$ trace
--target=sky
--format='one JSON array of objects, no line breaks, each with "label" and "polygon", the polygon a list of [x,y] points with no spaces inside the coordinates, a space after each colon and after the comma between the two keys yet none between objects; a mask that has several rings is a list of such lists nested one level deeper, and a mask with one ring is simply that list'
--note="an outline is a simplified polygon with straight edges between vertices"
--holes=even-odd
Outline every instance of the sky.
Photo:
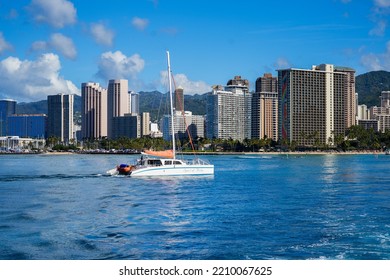
[{"label": "sky", "polygon": [[294,68],[311,69],[312,65],[325,63],[355,68],[357,75],[376,70],[390,70],[390,0],[281,0],[277,1],[249,0],[234,1],[230,0],[187,0],[183,1],[155,0],[93,0],[0,0],[0,99],[13,99],[19,102],[43,101],[49,95],[60,93],[79,94],[82,82],[96,82],[107,89],[109,79],[129,79],[129,89],[137,92],[158,90],[166,93],[166,50],[170,51],[172,70],[176,86],[183,86],[185,94],[205,93],[211,90],[212,85],[226,85],[227,81],[237,75],[249,80],[252,91],[256,80],[265,73],[277,74],[277,69]]}]

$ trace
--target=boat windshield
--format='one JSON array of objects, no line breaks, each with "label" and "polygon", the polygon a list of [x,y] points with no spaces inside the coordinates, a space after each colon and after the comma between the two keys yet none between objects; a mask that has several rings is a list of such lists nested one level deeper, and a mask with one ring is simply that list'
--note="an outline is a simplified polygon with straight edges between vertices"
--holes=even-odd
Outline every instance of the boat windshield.
[{"label": "boat windshield", "polygon": [[147,165],[154,166],[161,166],[162,164],[161,160],[157,159],[148,159],[147,161]]}]

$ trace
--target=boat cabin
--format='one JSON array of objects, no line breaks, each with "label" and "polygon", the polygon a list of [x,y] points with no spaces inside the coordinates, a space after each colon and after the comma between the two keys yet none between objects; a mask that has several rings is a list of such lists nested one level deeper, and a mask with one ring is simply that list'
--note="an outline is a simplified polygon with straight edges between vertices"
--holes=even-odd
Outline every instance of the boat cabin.
[{"label": "boat cabin", "polygon": [[141,165],[148,166],[154,166],[171,165],[180,165],[184,164],[179,160],[163,159],[145,159],[141,161]]}]

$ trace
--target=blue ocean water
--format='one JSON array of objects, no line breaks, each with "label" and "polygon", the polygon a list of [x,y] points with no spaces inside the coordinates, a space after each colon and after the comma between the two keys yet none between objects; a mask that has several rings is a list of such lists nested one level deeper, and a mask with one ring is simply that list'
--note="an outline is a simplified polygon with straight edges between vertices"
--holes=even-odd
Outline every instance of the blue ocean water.
[{"label": "blue ocean water", "polygon": [[380,155],[306,155],[300,156],[270,155],[214,156],[204,157],[215,164],[215,175],[210,177],[197,177],[154,179],[140,179],[118,176],[107,176],[104,172],[119,163],[132,161],[133,156],[110,155],[1,155],[0,163],[0,259],[242,259],[390,259],[390,156]]}]

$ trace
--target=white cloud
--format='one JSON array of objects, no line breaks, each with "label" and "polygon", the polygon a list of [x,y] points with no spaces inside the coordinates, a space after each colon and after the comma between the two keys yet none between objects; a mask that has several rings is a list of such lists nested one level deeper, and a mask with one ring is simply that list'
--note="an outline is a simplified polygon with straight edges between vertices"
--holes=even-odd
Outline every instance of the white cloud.
[{"label": "white cloud", "polygon": [[0,53],[1,55],[4,51],[9,50],[13,49],[12,48],[12,45],[6,41],[4,37],[2,32],[0,32]]},{"label": "white cloud", "polygon": [[143,19],[138,17],[134,17],[132,20],[132,25],[137,29],[142,31],[146,29],[146,28],[149,24],[149,20],[147,19]]},{"label": "white cloud", "polygon": [[370,53],[362,56],[361,58],[361,62],[364,67],[369,71],[386,70],[390,70],[390,41],[388,41],[386,47],[386,49],[384,53],[378,54]]},{"label": "white cloud", "polygon": [[52,34],[48,42],[42,41],[34,41],[30,49],[33,51],[45,51],[54,50],[60,53],[66,57],[70,59],[75,59],[77,55],[77,51],[74,44],[72,39],[63,35],[63,34],[59,33],[56,33]]},{"label": "white cloud", "polygon": [[377,7],[381,7],[385,8],[390,7],[390,0],[374,0],[374,2]]},{"label": "white cloud", "polygon": [[278,58],[276,62],[274,64],[275,67],[279,69],[291,68],[289,67],[291,67],[290,62],[285,58],[281,57],[279,58]]},{"label": "white cloud", "polygon": [[[174,75],[173,76],[174,84],[172,84],[177,86],[175,87],[182,87],[184,90],[184,94],[201,94],[212,91],[211,90],[211,86],[206,83],[207,82],[201,81],[193,81],[189,80],[187,76],[184,74],[176,74]],[[160,82],[164,89],[169,90],[168,83],[168,76],[167,71],[161,71],[160,74]]]},{"label": "white cloud", "polygon": [[48,48],[48,43],[44,41],[36,41],[34,42],[33,42],[31,47],[30,50],[35,51],[46,51]]},{"label": "white cloud", "polygon": [[390,0],[374,0],[374,6],[372,10],[372,14],[370,16],[371,20],[375,23],[375,26],[369,31],[369,35],[380,36],[384,36],[386,31],[387,26],[387,22],[386,18],[390,11]]},{"label": "white cloud", "polygon": [[25,101],[34,101],[46,99],[47,95],[51,95],[59,93],[64,93],[68,94],[79,93],[80,91],[71,81],[67,80],[60,76],[61,63],[58,56],[52,53],[47,53],[42,55],[34,61],[24,60],[23,61],[16,57],[11,56],[1,61],[0,62],[0,83],[2,86],[0,92],[0,98],[11,98],[17,100],[18,102]]},{"label": "white cloud", "polygon": [[92,23],[91,26],[90,31],[95,41],[99,44],[107,46],[112,46],[113,41],[114,37],[114,32],[106,27],[101,23]]},{"label": "white cloud", "polygon": [[62,28],[66,25],[70,24],[74,24],[76,21],[76,10],[72,2],[65,0],[32,0],[30,5],[27,7],[36,22],[42,23],[46,23],[56,28]]},{"label": "white cloud", "polygon": [[129,79],[136,79],[137,74],[144,69],[145,61],[137,54],[128,57],[120,51],[113,52],[109,51],[102,54],[98,66],[99,69],[97,75],[98,76],[106,80],[113,79],[122,79],[120,78]]},{"label": "white cloud", "polygon": [[61,53],[66,57],[71,59],[75,59],[77,55],[77,52],[73,42],[71,38],[65,36],[59,33],[56,33],[52,34],[50,39],[49,41],[49,45],[56,50]]},{"label": "white cloud", "polygon": [[387,22],[384,20],[379,20],[376,22],[376,26],[369,31],[369,35],[382,36],[386,33],[385,32],[387,26]]}]

